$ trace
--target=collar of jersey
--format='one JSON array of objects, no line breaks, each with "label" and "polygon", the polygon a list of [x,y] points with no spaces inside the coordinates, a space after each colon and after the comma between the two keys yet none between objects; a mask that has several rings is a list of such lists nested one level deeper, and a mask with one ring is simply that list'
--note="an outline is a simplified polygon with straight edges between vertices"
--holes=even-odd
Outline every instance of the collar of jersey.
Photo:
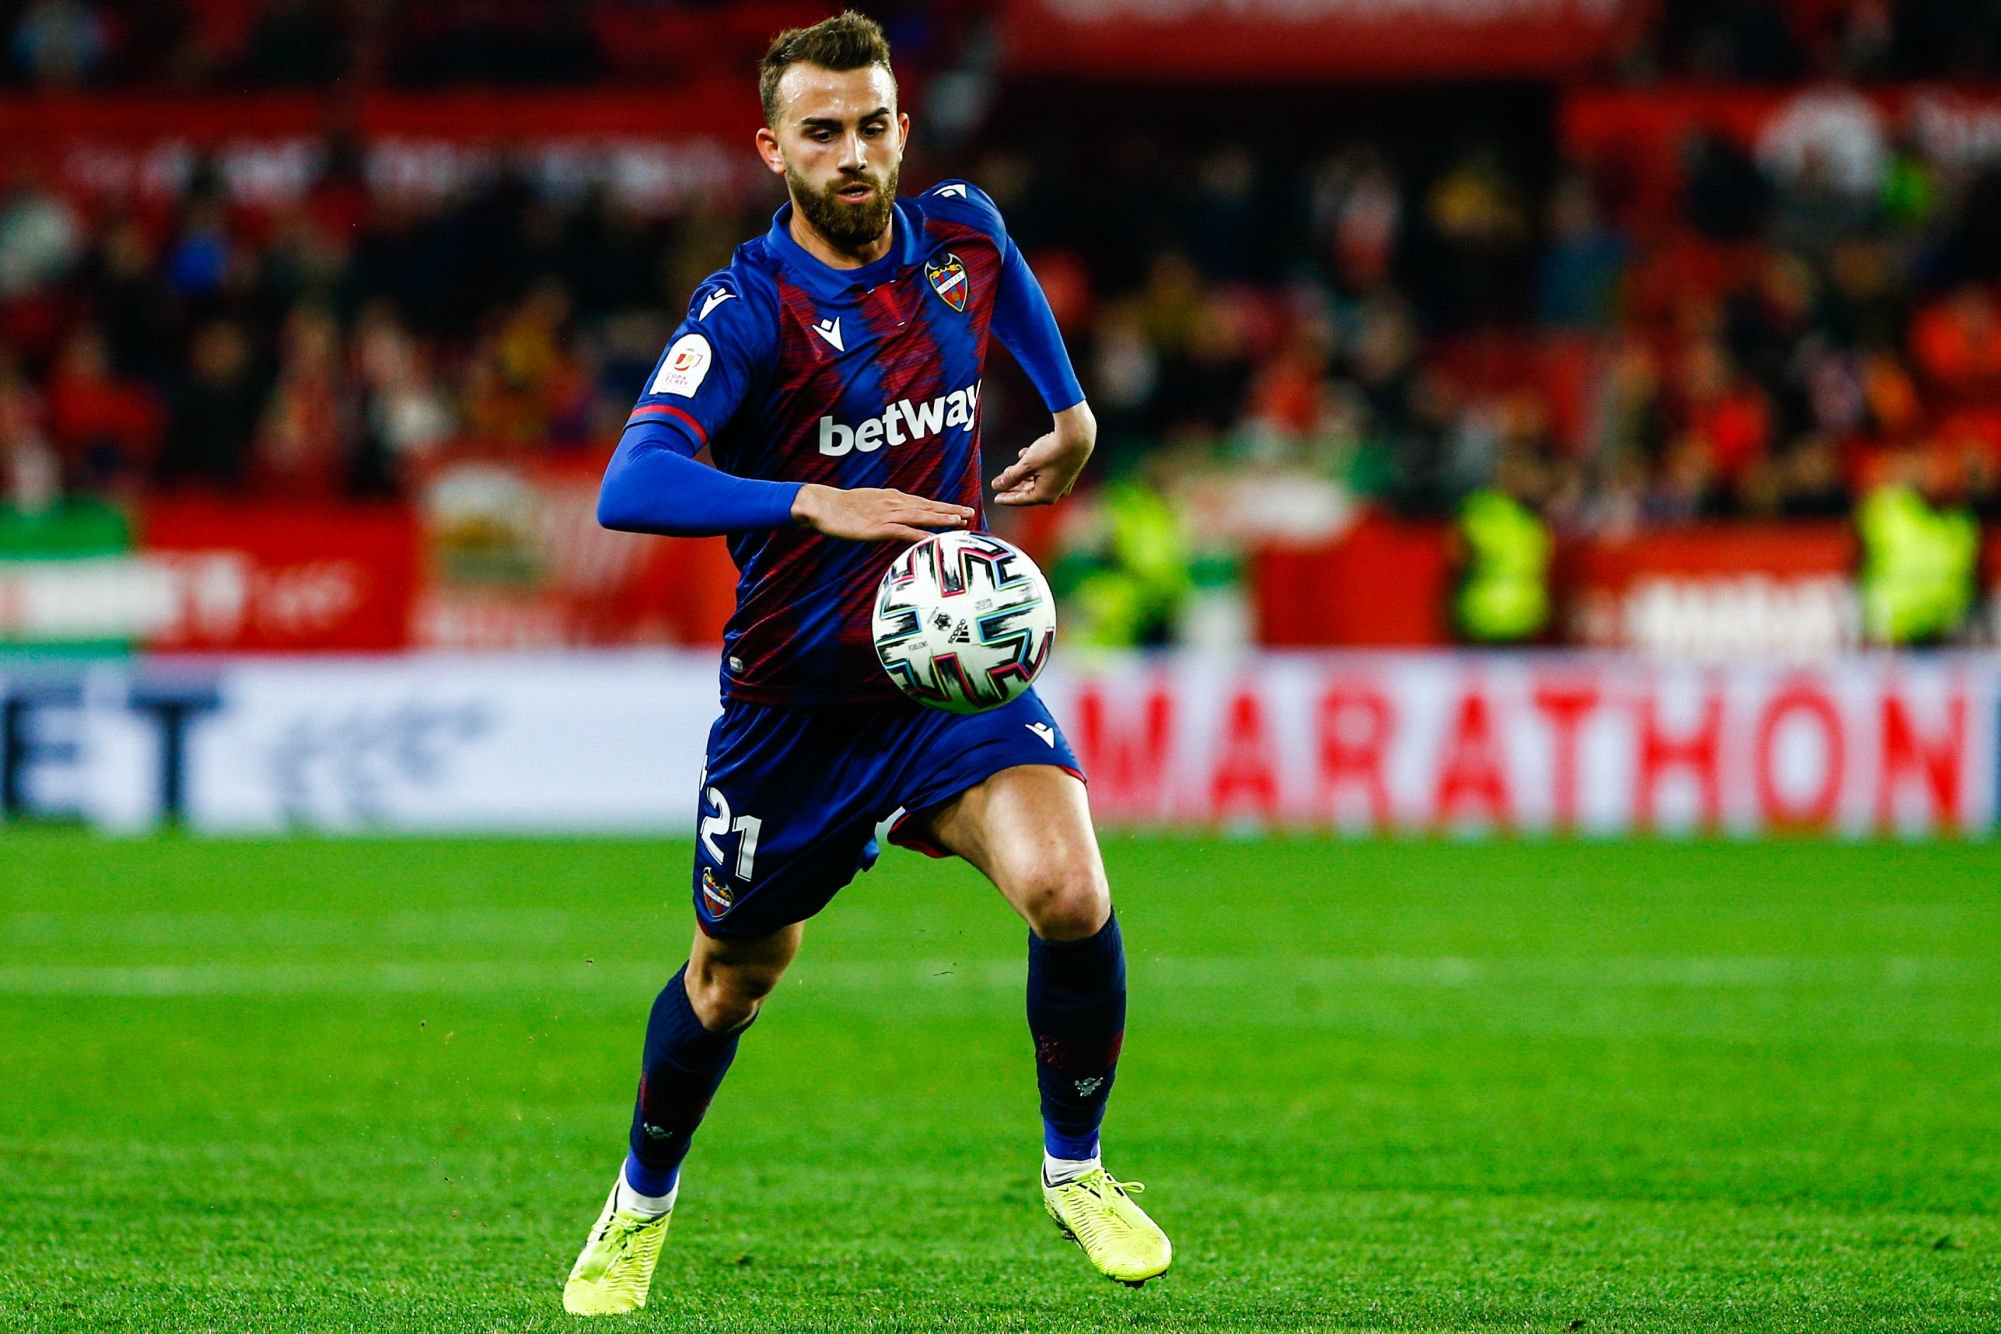
[{"label": "collar of jersey", "polygon": [[918,254],[920,221],[898,201],[892,204],[894,241],[891,250],[880,259],[856,269],[837,269],[814,257],[793,239],[788,228],[794,206],[789,201],[776,211],[766,242],[808,290],[823,298],[843,297],[851,288],[876,286],[888,280],[900,268],[914,262]]}]

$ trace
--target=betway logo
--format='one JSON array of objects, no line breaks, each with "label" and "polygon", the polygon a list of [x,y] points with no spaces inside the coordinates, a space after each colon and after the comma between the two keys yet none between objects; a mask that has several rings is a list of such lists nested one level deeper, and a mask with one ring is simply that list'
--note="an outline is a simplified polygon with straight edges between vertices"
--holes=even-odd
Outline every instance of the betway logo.
[{"label": "betway logo", "polygon": [[970,432],[975,422],[981,388],[977,383],[919,404],[907,399],[892,404],[878,417],[868,419],[852,427],[838,423],[831,415],[819,418],[819,453],[836,458],[852,451],[873,452],[884,445],[895,446],[933,436],[954,428]]}]

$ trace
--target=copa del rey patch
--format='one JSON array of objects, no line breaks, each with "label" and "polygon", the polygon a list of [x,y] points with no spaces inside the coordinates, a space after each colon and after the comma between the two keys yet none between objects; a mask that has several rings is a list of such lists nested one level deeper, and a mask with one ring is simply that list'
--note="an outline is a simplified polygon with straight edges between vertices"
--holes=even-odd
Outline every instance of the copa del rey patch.
[{"label": "copa del rey patch", "polygon": [[669,349],[649,390],[648,394],[669,394],[692,398],[706,376],[712,361],[711,347],[705,338],[697,333],[688,333],[676,341]]},{"label": "copa del rey patch", "polygon": [[970,283],[965,265],[956,254],[949,253],[927,262],[924,275],[936,293],[956,311],[963,312],[966,306]]}]

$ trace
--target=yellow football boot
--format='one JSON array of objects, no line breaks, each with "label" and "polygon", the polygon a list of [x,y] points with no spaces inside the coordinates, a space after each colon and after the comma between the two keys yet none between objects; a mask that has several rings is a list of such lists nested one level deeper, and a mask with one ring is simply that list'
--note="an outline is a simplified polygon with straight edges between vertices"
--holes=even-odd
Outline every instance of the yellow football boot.
[{"label": "yellow football boot", "polygon": [[644,1307],[656,1262],[672,1216],[672,1210],[655,1216],[619,1208],[619,1188],[616,1183],[566,1283],[563,1296],[565,1310],[578,1315],[622,1314]]},{"label": "yellow football boot", "polygon": [[1073,1180],[1054,1186],[1044,1183],[1042,1190],[1045,1209],[1064,1235],[1078,1243],[1096,1269],[1108,1277],[1134,1287],[1165,1272],[1172,1261],[1172,1246],[1165,1234],[1129,1196],[1145,1189],[1137,1182],[1120,1182],[1098,1167]]}]

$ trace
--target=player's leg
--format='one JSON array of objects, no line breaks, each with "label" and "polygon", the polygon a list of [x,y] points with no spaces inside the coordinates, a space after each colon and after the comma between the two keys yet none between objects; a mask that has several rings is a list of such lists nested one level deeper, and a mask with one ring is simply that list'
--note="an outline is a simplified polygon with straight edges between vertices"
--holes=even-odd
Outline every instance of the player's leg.
[{"label": "player's leg", "polygon": [[1063,1165],[1095,1160],[1099,1130],[1114,1079],[1125,1023],[1125,972],[1122,945],[1081,782],[1058,766],[1036,765],[1005,769],[963,792],[930,815],[929,831],[936,844],[973,864],[992,881],[1029,926],[1028,1015],[1036,1051],[1047,1150],[1054,1174],[1071,1171]]},{"label": "player's leg", "polygon": [[680,1169],[694,1133],[735,1056],[738,1041],[797,952],[804,924],[793,923],[765,936],[719,940],[697,929],[689,959],[657,996],[649,1020],[626,1162],[567,1282],[564,1295],[565,1308],[577,1314],[611,1314],[642,1308],[674,1207]]},{"label": "player's leg", "polygon": [[1168,1240],[1101,1165],[1099,1135],[1123,1042],[1126,1010],[1125,956],[1082,782],[1063,767],[1044,763],[1005,768],[932,810],[924,829],[930,841],[972,863],[995,884],[1030,927],[1027,1002],[1045,1132],[1044,1195],[1046,1207],[1065,1232],[1075,1237],[1102,1273],[1135,1284],[1165,1271],[1172,1257]]},{"label": "player's leg", "polygon": [[720,941],[697,929],[688,962],[660,991],[649,1016],[623,1183],[644,1208],[667,1209],[693,1135],[734,1058],[739,1038],[798,951],[804,924],[795,923],[767,936]]},{"label": "player's leg", "polygon": [[735,1055],[739,1037],[796,954],[806,922],[875,857],[868,775],[842,768],[867,752],[863,713],[769,707],[730,702],[711,731],[699,797],[690,890],[697,928],[688,963],[662,989],[650,1013],[626,1156],[614,1188],[564,1291],[567,1309],[585,1313],[627,1311],[642,1307],[679,1184],[678,1173],[697,1127]]}]

